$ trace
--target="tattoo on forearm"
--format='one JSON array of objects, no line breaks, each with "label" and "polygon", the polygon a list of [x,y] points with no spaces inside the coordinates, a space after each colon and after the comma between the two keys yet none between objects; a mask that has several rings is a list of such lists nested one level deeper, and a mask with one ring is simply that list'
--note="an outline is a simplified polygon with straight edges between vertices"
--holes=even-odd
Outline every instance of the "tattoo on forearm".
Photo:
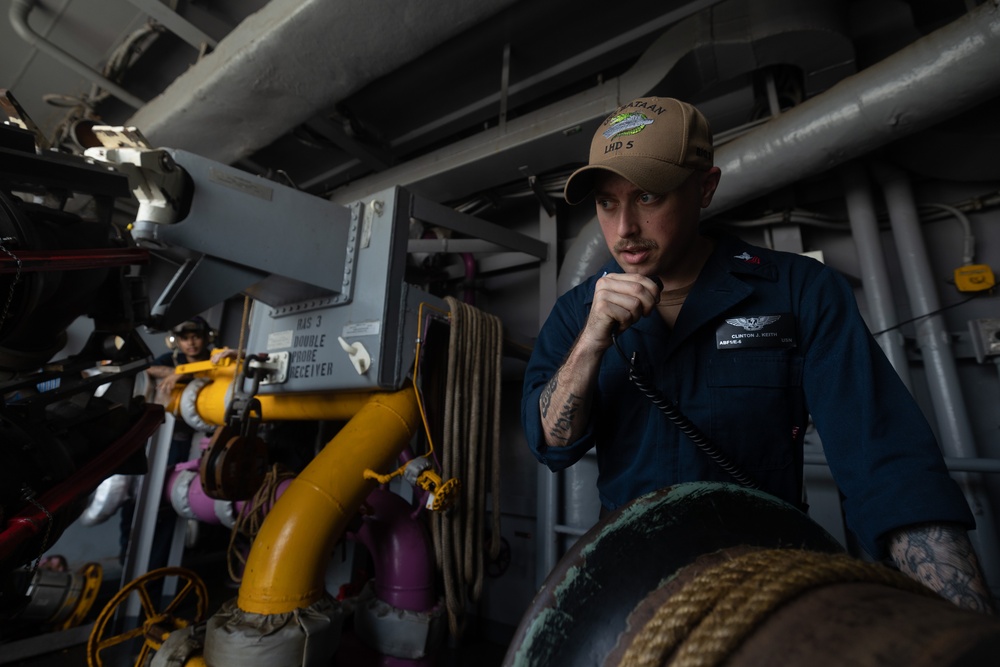
[{"label": "tattoo on forearm", "polygon": [[[553,415],[554,422],[549,424],[547,438],[552,442],[568,443],[573,434],[573,423],[579,410],[584,403],[584,398],[575,394],[570,393],[565,403],[559,410],[557,415]],[[543,421],[549,422],[549,413],[552,408],[552,398],[559,385],[558,374],[552,377],[541,393],[539,401],[540,411]]]},{"label": "tattoo on forearm", "polygon": [[579,409],[583,402],[583,398],[571,393],[569,398],[562,408],[555,423],[552,427],[549,434],[555,440],[568,443],[573,431],[573,421]]},{"label": "tattoo on forearm", "polygon": [[890,543],[890,552],[895,563],[899,569],[963,608],[989,613],[993,613],[993,604],[981,572],[976,555],[965,531],[959,527],[945,524],[929,524],[905,529],[896,532]]},{"label": "tattoo on forearm", "polygon": [[543,419],[547,417],[548,412],[551,402],[551,397],[558,385],[558,375],[554,375],[542,391],[540,398],[540,405],[541,415]]}]

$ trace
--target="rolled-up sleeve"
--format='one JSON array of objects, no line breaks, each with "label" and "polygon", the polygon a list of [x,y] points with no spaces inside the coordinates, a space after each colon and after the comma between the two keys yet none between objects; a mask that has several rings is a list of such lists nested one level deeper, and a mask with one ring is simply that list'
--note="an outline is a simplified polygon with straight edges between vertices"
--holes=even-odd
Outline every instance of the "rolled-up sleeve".
[{"label": "rolled-up sleeve", "polygon": [[877,557],[884,555],[884,535],[900,527],[925,522],[956,522],[972,527],[975,522],[959,486],[949,476],[932,430],[921,411],[861,319],[848,284],[831,270],[823,269],[802,293],[806,302],[814,306],[803,308],[803,326],[809,351],[805,361],[804,386],[808,408],[816,424],[832,474],[843,495],[847,523],[869,553]]}]

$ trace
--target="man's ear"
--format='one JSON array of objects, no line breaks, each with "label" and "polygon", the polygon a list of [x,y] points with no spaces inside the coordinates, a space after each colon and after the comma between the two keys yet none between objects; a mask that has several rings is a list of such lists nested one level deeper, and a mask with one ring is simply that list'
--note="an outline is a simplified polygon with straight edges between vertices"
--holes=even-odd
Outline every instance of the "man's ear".
[{"label": "man's ear", "polygon": [[701,192],[702,196],[701,203],[701,207],[705,208],[709,206],[713,198],[720,181],[721,175],[721,169],[716,166],[712,166],[705,174],[702,180],[701,187]]}]

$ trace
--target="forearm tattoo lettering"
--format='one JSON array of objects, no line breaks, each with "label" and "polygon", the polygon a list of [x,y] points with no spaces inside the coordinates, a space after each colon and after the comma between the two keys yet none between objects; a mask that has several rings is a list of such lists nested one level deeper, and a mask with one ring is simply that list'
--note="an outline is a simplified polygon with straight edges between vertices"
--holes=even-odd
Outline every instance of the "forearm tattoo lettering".
[{"label": "forearm tattoo lettering", "polygon": [[[558,413],[549,428],[548,435],[552,442],[569,443],[573,435],[573,427],[574,421],[584,401],[583,397],[570,393],[565,403],[558,409]],[[552,397],[558,385],[558,374],[549,381],[540,397],[540,408],[543,421],[548,421],[549,410],[553,408]]]},{"label": "forearm tattoo lettering", "polygon": [[961,607],[986,613],[994,613],[993,603],[981,573],[976,555],[965,531],[957,526],[938,524],[929,524],[901,530],[895,533],[890,543],[890,552],[893,560],[899,569]]},{"label": "forearm tattoo lettering", "polygon": [[542,391],[540,398],[540,405],[541,415],[544,420],[547,416],[551,401],[552,395],[557,387],[558,385],[558,375],[554,375]]}]

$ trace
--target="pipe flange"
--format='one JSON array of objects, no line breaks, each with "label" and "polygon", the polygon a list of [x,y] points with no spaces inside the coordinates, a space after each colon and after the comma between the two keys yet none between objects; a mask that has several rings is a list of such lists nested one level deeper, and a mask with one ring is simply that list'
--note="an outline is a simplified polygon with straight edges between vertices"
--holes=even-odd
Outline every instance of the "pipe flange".
[{"label": "pipe flange", "polygon": [[231,530],[236,522],[236,513],[234,503],[228,500],[215,500],[214,505],[215,514],[222,525]]},{"label": "pipe flange", "polygon": [[202,388],[212,382],[211,378],[200,377],[194,379],[189,382],[183,391],[180,400],[180,412],[183,419],[189,426],[197,431],[204,432],[211,432],[215,429],[215,425],[207,423],[197,412],[197,398]]},{"label": "pipe flange", "polygon": [[417,480],[424,471],[431,467],[431,462],[426,458],[421,457],[410,460],[404,468],[403,473],[404,479],[412,485],[417,487]]},{"label": "pipe flange", "polygon": [[399,609],[375,597],[373,586],[370,581],[357,598],[354,622],[355,630],[364,643],[381,654],[403,659],[421,659],[435,654],[443,642],[446,628],[443,600],[431,609],[424,612]]},{"label": "pipe flange", "polygon": [[170,632],[153,657],[149,667],[182,667],[194,658],[202,655],[205,642],[205,624],[201,623]]},{"label": "pipe flange", "polygon": [[170,501],[173,508],[178,515],[186,519],[193,519],[197,520],[198,518],[191,506],[189,499],[189,495],[190,487],[193,481],[198,478],[198,472],[191,470],[182,470],[177,472],[174,482],[170,489]]}]

